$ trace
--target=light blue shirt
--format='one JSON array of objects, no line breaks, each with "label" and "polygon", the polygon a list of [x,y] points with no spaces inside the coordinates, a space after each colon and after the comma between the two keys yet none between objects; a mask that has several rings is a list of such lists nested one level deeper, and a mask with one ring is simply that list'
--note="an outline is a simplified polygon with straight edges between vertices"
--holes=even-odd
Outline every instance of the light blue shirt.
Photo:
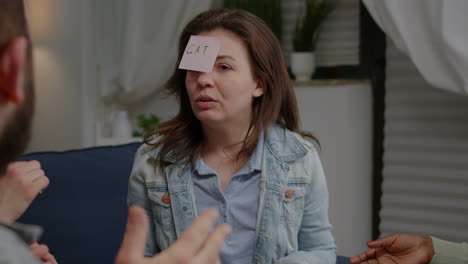
[{"label": "light blue shirt", "polygon": [[193,176],[192,178],[193,182],[196,206],[198,215],[210,208],[214,208],[218,210],[220,215],[216,224],[229,223],[234,230],[225,242],[221,252],[221,259],[222,263],[235,263],[244,264],[251,263],[253,257],[255,245],[255,236],[259,199],[259,184],[262,161],[264,142],[262,133],[259,138],[257,145],[248,162],[237,172],[233,176],[223,192],[220,189],[219,180],[219,176],[214,170],[207,166],[200,155],[196,160],[192,170]]}]

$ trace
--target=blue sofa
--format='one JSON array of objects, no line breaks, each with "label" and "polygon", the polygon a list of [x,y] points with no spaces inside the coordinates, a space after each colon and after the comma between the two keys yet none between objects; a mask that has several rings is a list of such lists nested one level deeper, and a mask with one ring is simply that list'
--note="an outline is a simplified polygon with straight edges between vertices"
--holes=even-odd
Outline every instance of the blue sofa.
[{"label": "blue sofa", "polygon": [[[40,242],[47,244],[60,264],[112,264],[123,237],[127,214],[126,200],[128,179],[132,167],[134,155],[141,143],[132,143],[123,145],[103,147],[97,147],[61,152],[39,152],[25,155],[21,160],[37,160],[41,162],[43,169],[51,182],[48,188],[36,198],[24,215],[20,218],[18,222],[41,225],[45,230]],[[348,258],[338,257],[337,264],[348,263]]]}]

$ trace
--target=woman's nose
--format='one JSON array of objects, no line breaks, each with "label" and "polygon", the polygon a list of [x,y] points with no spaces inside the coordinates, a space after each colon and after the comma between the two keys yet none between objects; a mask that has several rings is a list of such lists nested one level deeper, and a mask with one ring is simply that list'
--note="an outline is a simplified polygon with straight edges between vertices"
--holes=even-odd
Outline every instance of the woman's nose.
[{"label": "woman's nose", "polygon": [[197,72],[196,79],[196,80],[201,86],[205,87],[209,87],[213,86],[213,78],[212,73],[208,72]]}]

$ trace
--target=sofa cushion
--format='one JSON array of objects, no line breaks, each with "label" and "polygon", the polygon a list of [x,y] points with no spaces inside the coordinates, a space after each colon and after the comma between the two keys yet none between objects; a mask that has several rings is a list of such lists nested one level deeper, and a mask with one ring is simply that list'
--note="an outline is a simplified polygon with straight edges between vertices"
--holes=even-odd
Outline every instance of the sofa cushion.
[{"label": "sofa cushion", "polygon": [[61,152],[44,152],[25,155],[21,160],[37,160],[41,162],[43,169],[50,180],[50,185],[34,201],[24,215],[20,218],[19,222],[41,225],[45,230],[40,242],[47,244],[59,263],[76,264],[100,263],[104,264],[113,262],[123,237],[127,214],[126,200],[128,181],[132,166],[135,152],[141,144],[137,143],[105,147],[97,147]]}]

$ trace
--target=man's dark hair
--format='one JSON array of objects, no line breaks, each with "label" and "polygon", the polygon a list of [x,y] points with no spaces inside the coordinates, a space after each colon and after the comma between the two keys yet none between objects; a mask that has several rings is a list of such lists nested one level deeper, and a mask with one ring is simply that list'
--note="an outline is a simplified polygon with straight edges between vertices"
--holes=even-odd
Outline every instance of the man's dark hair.
[{"label": "man's dark hair", "polygon": [[22,0],[0,0],[0,46],[2,51],[7,43],[15,37],[20,36],[28,36],[27,25],[25,15],[24,5]]}]

